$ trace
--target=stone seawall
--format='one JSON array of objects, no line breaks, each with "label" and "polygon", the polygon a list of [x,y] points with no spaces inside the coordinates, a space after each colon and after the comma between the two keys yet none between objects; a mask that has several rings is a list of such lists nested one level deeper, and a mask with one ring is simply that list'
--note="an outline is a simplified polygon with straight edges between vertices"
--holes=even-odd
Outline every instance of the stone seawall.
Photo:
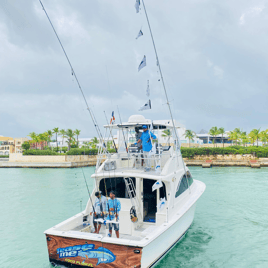
[{"label": "stone seawall", "polygon": [[59,155],[45,156],[41,156],[29,155],[25,156],[21,154],[10,154],[9,161],[0,162],[0,168],[69,168],[80,167],[95,166],[97,161],[97,156],[82,155],[78,155],[74,156],[70,155]]},{"label": "stone seawall", "polygon": [[236,156],[216,156],[204,157],[198,156],[192,159],[189,159],[185,158],[184,160],[187,166],[201,166],[205,168],[209,168],[214,166],[225,167],[230,167],[234,166],[239,167],[251,167],[253,168],[268,167],[268,158],[255,158],[251,155],[246,155],[244,156],[238,155]]}]

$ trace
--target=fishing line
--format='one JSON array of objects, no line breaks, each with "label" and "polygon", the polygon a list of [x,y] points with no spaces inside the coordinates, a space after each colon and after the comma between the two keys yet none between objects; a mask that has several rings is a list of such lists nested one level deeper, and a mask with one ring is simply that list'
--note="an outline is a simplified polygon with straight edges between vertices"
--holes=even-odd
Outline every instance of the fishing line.
[{"label": "fishing line", "polygon": [[95,210],[92,200],[88,186],[85,176],[82,166],[81,168],[83,175],[87,188],[90,199],[92,206],[94,214],[95,214]]},{"label": "fishing line", "polygon": [[40,3],[47,17],[54,32],[59,42],[62,49],[69,64],[71,68],[72,74],[74,76],[79,88],[84,100],[92,120],[98,135],[100,139],[103,139],[98,125],[95,117],[92,110],[90,109],[87,101],[81,86],[75,72],[67,54],[57,33],[47,12],[41,0],[39,0]]}]

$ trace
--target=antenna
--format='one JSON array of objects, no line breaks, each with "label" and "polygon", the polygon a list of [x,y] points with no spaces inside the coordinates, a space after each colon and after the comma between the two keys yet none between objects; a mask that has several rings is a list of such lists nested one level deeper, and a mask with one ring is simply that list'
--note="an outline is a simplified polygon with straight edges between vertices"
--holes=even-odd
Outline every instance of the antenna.
[{"label": "antenna", "polygon": [[[123,128],[122,129],[122,131],[125,144],[126,150],[128,152],[127,144],[126,141]],[[121,117],[119,110],[119,109],[118,105],[117,108],[120,120],[120,121],[122,127],[122,122]]]},{"label": "antenna", "polygon": [[[109,127],[110,134],[111,136],[113,141],[114,147],[116,151],[117,154],[117,149],[115,143],[112,133],[112,128],[111,130],[110,126]],[[105,110],[104,112],[107,124],[109,125],[109,123],[107,117]]]},{"label": "antenna", "polygon": [[81,86],[74,70],[67,54],[57,33],[49,17],[41,0],[39,0],[40,3],[48,19],[55,34],[59,42],[67,60],[71,68],[72,74],[74,76],[80,90],[88,110],[91,118],[95,127],[100,140],[103,140],[103,138],[98,125],[96,119],[92,110],[90,109],[87,101]]}]

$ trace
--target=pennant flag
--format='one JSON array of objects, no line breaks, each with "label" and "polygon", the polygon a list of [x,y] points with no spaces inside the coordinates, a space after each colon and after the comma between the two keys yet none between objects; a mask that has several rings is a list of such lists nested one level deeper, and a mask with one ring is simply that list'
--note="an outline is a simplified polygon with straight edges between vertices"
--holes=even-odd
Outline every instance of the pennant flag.
[{"label": "pennant flag", "polygon": [[160,173],[161,171],[160,163],[158,163],[155,168],[156,173]]},{"label": "pennant flag", "polygon": [[163,185],[161,180],[158,180],[157,183],[156,181],[152,187],[152,192],[157,189],[161,188]]},{"label": "pennant flag", "polygon": [[161,198],[160,201],[159,205],[158,206],[158,211],[162,211],[164,208],[166,203],[166,199],[165,198]]},{"label": "pennant flag", "polygon": [[149,97],[150,95],[149,81],[148,79],[147,89],[146,92],[146,96]]},{"label": "pennant flag", "polygon": [[138,68],[138,72],[139,71],[146,66],[146,56],[144,56],[144,57],[140,64]]},{"label": "pennant flag", "polygon": [[142,106],[139,110],[140,111],[151,109],[151,101],[150,100]]},{"label": "pennant flag", "polygon": [[110,122],[110,124],[114,124],[115,121],[114,112],[113,110]]},{"label": "pennant flag", "polygon": [[140,7],[140,0],[136,0],[135,6],[136,10],[136,13],[139,13]]},{"label": "pennant flag", "polygon": [[140,30],[136,38],[137,39],[142,36],[143,36],[143,34],[142,30]]}]

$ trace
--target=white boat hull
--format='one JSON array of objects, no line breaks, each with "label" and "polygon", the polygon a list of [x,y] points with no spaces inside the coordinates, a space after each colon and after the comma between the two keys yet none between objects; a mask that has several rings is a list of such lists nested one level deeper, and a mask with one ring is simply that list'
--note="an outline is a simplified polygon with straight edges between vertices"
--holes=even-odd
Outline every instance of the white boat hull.
[{"label": "white boat hull", "polygon": [[169,252],[185,234],[190,227],[193,221],[195,212],[196,202],[188,211],[163,233],[155,239],[149,244],[143,248],[142,253],[141,266],[142,268],[153,267],[163,256]]}]

